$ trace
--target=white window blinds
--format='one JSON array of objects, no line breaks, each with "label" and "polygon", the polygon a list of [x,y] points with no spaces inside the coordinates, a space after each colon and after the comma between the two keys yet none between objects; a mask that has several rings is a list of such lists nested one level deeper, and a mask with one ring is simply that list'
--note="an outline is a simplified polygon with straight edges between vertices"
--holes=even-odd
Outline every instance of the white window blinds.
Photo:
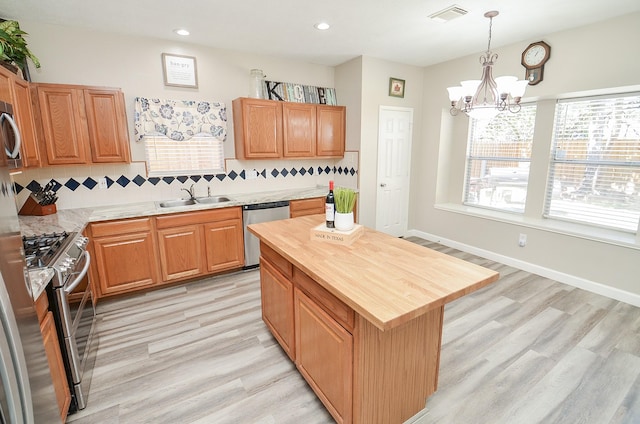
[{"label": "white window blinds", "polygon": [[635,233],[638,229],[640,214],[640,95],[635,93],[630,95],[622,95],[583,99],[564,100],[557,103],[551,156],[550,171],[546,196],[545,217],[560,219]]},{"label": "white window blinds", "polygon": [[148,176],[171,176],[197,174],[212,174],[224,172],[224,160],[223,141],[207,135],[197,135],[186,141],[176,141],[161,135],[145,135],[144,138]]},{"label": "white window blinds", "polygon": [[464,204],[523,214],[526,200],[536,109],[536,105],[523,105],[520,113],[502,113],[489,120],[471,119],[467,155],[467,166],[465,180]]}]

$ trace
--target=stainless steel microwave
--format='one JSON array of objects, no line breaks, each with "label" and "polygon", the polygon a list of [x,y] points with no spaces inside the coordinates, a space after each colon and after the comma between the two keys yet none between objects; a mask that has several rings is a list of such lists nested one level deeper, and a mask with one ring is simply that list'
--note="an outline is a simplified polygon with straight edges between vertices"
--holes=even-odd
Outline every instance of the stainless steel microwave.
[{"label": "stainless steel microwave", "polygon": [[13,115],[13,108],[11,104],[0,101],[0,139],[4,147],[9,169],[13,169],[22,167],[21,148],[21,136]]}]

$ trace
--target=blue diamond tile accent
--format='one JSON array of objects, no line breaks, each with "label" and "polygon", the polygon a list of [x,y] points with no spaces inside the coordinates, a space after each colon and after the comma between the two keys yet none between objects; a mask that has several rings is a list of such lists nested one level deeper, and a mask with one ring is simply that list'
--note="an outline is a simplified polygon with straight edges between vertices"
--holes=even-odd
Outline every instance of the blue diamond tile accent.
[{"label": "blue diamond tile accent", "polygon": [[62,186],[59,182],[54,179],[50,180],[50,181],[53,185],[53,191],[57,192]]},{"label": "blue diamond tile accent", "polygon": [[130,180],[126,177],[123,175],[121,175],[116,181],[120,186],[125,187],[130,183]]},{"label": "blue diamond tile accent", "polygon": [[288,170],[283,168],[281,172],[281,175],[282,173],[283,177],[285,177],[290,173],[287,171]]},{"label": "blue diamond tile accent", "polygon": [[311,175],[315,174],[314,173],[314,169],[315,168],[311,167],[308,169],[308,173]]},{"label": "blue diamond tile accent", "polygon": [[162,179],[166,184],[170,185],[175,179],[174,177],[162,177]]},{"label": "blue diamond tile accent", "polygon": [[196,183],[203,177],[200,175],[193,175],[189,177],[191,178],[190,179]]},{"label": "blue diamond tile accent", "polygon": [[321,167],[318,167],[317,169],[318,175],[321,175],[323,171]]},{"label": "blue diamond tile accent", "polygon": [[333,170],[334,175],[337,171],[337,169],[334,165]]},{"label": "blue diamond tile accent", "polygon": [[349,172],[351,175],[352,176],[354,175],[356,171],[355,170],[354,168],[351,168]]},{"label": "blue diamond tile accent", "polygon": [[107,183],[107,188],[109,188],[116,182],[110,178],[111,177],[105,176],[105,179]]},{"label": "blue diamond tile accent", "polygon": [[294,167],[290,172],[292,176],[298,175],[297,174],[298,172]]},{"label": "blue diamond tile accent", "polygon": [[239,176],[244,180],[246,179],[246,173],[244,169],[240,172]]},{"label": "blue diamond tile accent", "polygon": [[307,172],[305,168],[301,168],[299,172],[303,177]]},{"label": "blue diamond tile accent", "polygon": [[177,176],[176,178],[179,182],[183,184],[189,179],[188,176]]},{"label": "blue diamond tile accent", "polygon": [[271,174],[274,178],[278,176],[279,174],[278,170],[274,169],[273,169],[271,173]]},{"label": "blue diamond tile accent", "polygon": [[38,191],[41,187],[41,186],[37,181],[33,180],[28,184],[27,184],[26,188],[32,192],[34,192]]},{"label": "blue diamond tile accent", "polygon": [[329,174],[331,170],[327,165],[324,169],[324,172],[327,174]]},{"label": "blue diamond tile accent", "polygon": [[[338,167],[338,174],[342,175],[343,171],[343,168],[342,167]],[[346,173],[346,167],[345,169],[345,175]]]},{"label": "blue diamond tile accent", "polygon": [[82,183],[82,185],[91,190],[98,184],[93,178],[89,177],[87,177]]},{"label": "blue diamond tile accent", "polygon": [[238,176],[238,175],[233,169],[228,175],[231,180],[235,180]]},{"label": "blue diamond tile accent", "polygon": [[21,184],[16,183],[14,183],[14,190],[16,194],[18,194],[25,188],[20,185]]},{"label": "blue diamond tile accent", "polygon": [[264,169],[261,173],[260,171],[260,175],[264,178],[266,179],[266,169]]},{"label": "blue diamond tile accent", "polygon": [[203,176],[206,181],[209,182],[214,178],[214,175],[208,174]]},{"label": "blue diamond tile accent", "polygon": [[226,174],[216,174],[216,178],[217,178],[221,181],[223,181],[226,176]]},{"label": "blue diamond tile accent", "polygon": [[160,178],[158,177],[149,177],[147,181],[153,185],[155,186],[156,185],[160,182]]},{"label": "blue diamond tile accent", "polygon": [[138,186],[140,187],[146,181],[145,178],[140,175],[136,175],[136,177],[134,177],[132,181]]},{"label": "blue diamond tile accent", "polygon": [[72,178],[71,178],[63,185],[72,191],[75,191],[80,185],[80,183],[74,179]]}]

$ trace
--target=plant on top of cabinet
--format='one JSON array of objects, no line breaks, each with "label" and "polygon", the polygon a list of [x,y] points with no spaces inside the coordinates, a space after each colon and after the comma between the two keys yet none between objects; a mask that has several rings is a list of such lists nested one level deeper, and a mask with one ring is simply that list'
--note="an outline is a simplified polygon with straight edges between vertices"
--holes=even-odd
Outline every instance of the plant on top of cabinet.
[{"label": "plant on top of cabinet", "polygon": [[40,63],[36,56],[30,51],[23,36],[28,34],[20,29],[18,22],[13,20],[0,21],[0,60],[16,66],[22,70],[25,68],[27,58],[31,59],[36,68],[40,68]]}]

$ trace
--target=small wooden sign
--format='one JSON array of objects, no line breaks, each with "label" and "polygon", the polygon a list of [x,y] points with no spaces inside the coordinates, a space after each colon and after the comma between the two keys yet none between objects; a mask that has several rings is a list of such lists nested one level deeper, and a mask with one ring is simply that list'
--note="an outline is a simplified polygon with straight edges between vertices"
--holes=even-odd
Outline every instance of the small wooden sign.
[{"label": "small wooden sign", "polygon": [[364,231],[364,227],[358,224],[354,224],[354,228],[348,231],[341,231],[334,229],[330,229],[326,227],[326,224],[321,224],[311,229],[310,234],[311,240],[342,245],[350,245],[360,237]]}]

